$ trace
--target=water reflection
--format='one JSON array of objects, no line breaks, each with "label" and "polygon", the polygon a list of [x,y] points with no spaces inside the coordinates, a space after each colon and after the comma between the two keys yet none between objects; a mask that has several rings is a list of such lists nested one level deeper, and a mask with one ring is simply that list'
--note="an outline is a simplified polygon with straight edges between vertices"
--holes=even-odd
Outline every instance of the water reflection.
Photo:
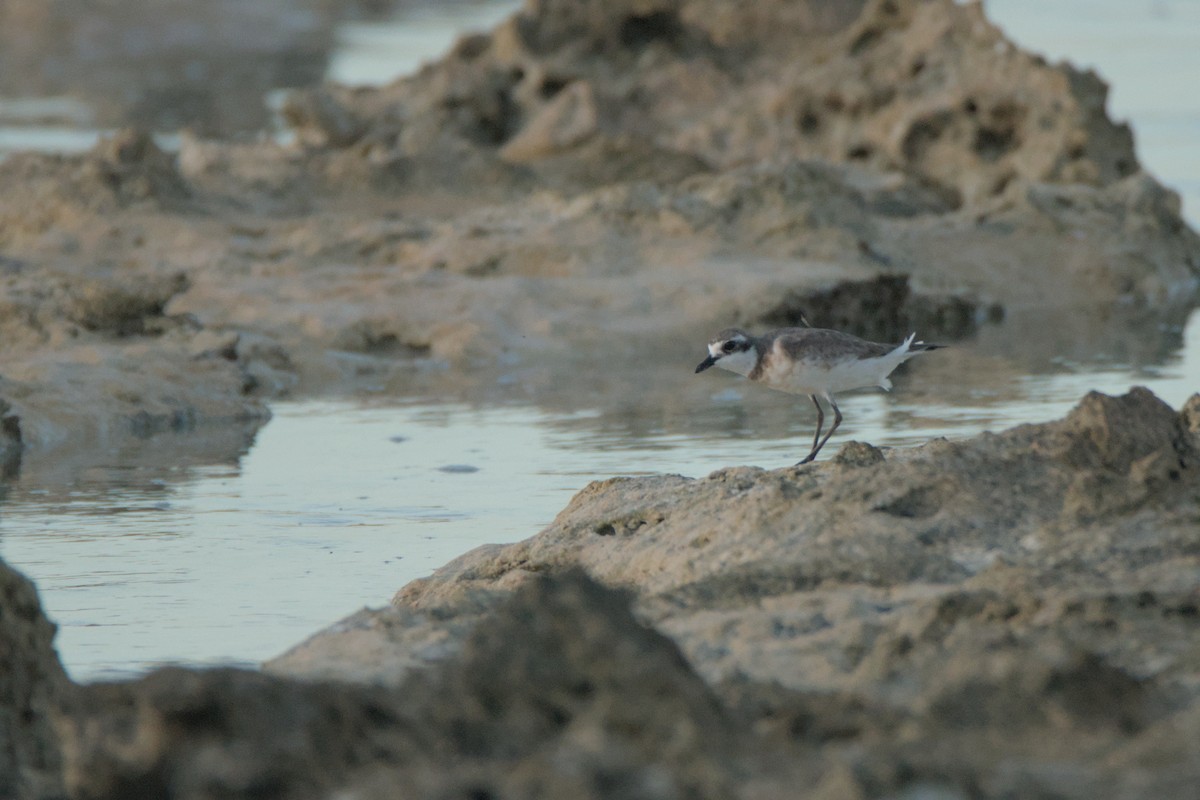
[{"label": "water reflection", "polygon": [[[0,5],[0,153],[29,149],[56,152],[79,152],[90,148],[101,133],[131,125],[162,132],[188,129],[201,136],[224,137],[271,132],[276,125],[271,101],[283,90],[314,85],[325,79],[364,85],[386,83],[444,52],[461,28],[486,29],[520,6],[509,1],[462,0],[433,3],[380,2],[332,3],[321,0],[227,0],[103,3],[16,0]],[[369,23],[344,20],[356,10],[374,18]]]},{"label": "water reflection", "polygon": [[[412,369],[410,365],[378,362],[372,372],[358,358],[352,366],[362,379],[359,394],[388,402],[404,398],[435,408],[443,397],[481,406],[532,405],[585,438],[613,447],[659,445],[659,436],[779,438],[812,428],[811,407],[793,397],[757,387],[727,373],[692,374],[711,330],[707,328],[646,337],[591,330],[564,331],[565,351],[578,356],[538,352],[515,354],[489,370]],[[896,391],[890,395],[859,394],[847,400],[891,414],[912,405],[910,424],[955,435],[971,435],[981,426],[1006,427],[1019,422],[1052,419],[1091,388],[1118,393],[1139,382],[1161,388],[1167,401],[1179,405],[1200,385],[1199,318],[1180,307],[1149,310],[1103,308],[1099,309],[1037,309],[1009,315],[1003,322],[983,324],[972,338],[905,364],[895,375]],[[899,436],[904,427],[881,424],[864,429],[872,436]],[[856,417],[848,416],[842,430],[845,436],[859,436]]]},{"label": "water reflection", "polygon": [[[262,421],[250,420],[208,425],[190,431],[165,433],[150,437],[126,437],[109,440],[100,446],[79,448],[63,447],[23,454],[16,481],[9,484],[8,502],[35,503],[44,513],[118,513],[127,505],[154,504],[175,484],[192,480],[199,471],[212,476],[226,472],[236,476],[242,458],[253,448]],[[117,505],[107,505],[115,496],[119,498]],[[4,531],[0,515],[0,537]]]},{"label": "water reflection", "polygon": [[[1113,354],[1112,343],[1100,350],[1080,346],[1070,351],[1078,360],[1060,357],[1005,336],[1009,324],[989,329],[978,340],[961,343],[913,361],[893,376],[896,387],[891,394],[866,392],[850,395],[840,402],[847,419],[838,433],[841,441],[858,438],[885,445],[914,445],[936,436],[958,437],[1059,417],[1090,390],[1121,394],[1134,385],[1146,385],[1177,408],[1200,387],[1200,313],[1193,313],[1185,328],[1129,330],[1126,336],[1139,341],[1121,352],[1137,359],[1124,362]],[[708,380],[688,374],[686,358],[678,358],[673,369],[657,368],[629,385],[624,400],[595,410],[556,417],[547,424],[580,437],[573,446],[642,450],[648,441],[658,448],[689,448],[711,439],[791,440],[789,454],[798,453],[812,427],[812,409],[792,396],[766,390],[724,373]],[[746,449],[741,461],[781,467],[789,456],[781,454],[780,462],[757,460],[761,445]],[[589,384],[597,397],[621,396],[606,382]]]},{"label": "water reflection", "polygon": [[[224,134],[265,129],[269,120],[262,98],[270,88],[310,85],[322,79],[334,41],[335,4],[312,0],[220,0],[143,3],[53,3],[16,1],[0,6],[0,94],[12,97],[72,96],[84,100],[91,126],[112,127],[132,124],[165,131],[187,126],[202,134]],[[48,115],[56,124],[79,123],[77,110],[69,117]]]}]

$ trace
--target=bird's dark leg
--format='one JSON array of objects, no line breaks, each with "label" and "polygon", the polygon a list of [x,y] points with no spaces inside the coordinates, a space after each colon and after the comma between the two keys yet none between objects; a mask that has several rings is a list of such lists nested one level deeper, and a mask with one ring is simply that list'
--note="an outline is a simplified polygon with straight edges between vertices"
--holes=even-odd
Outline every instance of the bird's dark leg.
[{"label": "bird's dark leg", "polygon": [[841,424],[843,417],[832,395],[826,392],[825,398],[829,403],[834,411],[835,415],[834,421],[832,426],[810,455],[809,458],[814,458]]},{"label": "bird's dark leg", "polygon": [[818,413],[818,418],[816,431],[814,435],[812,450],[801,462],[798,462],[797,466],[810,462],[815,456],[819,449],[818,444],[820,437],[824,419],[824,413],[816,395],[810,395]]}]

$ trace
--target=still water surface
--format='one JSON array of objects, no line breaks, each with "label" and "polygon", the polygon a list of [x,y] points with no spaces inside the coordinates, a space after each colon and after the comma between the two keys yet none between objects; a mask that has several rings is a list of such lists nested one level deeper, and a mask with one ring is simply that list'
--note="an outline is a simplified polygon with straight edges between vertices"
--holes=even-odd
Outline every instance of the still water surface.
[{"label": "still water surface", "polygon": [[[160,437],[145,443],[148,453],[113,452],[82,469],[28,469],[0,497],[0,555],[37,581],[46,610],[60,626],[58,649],[73,677],[85,681],[129,674],[162,662],[255,664],[363,605],[381,605],[400,586],[480,543],[520,540],[538,531],[589,481],[618,474],[677,473],[699,477],[728,464],[789,465],[807,450],[814,420],[807,403],[747,386],[727,374],[692,377],[690,361],[664,380],[692,381],[679,420],[602,396],[594,409],[509,404],[479,405],[386,397],[276,404],[272,422],[218,459],[199,456],[189,437]],[[1023,45],[1098,68],[1114,85],[1113,114],[1133,121],[1144,163],[1169,185],[1182,190],[1190,220],[1200,214],[1200,97],[1177,81],[1200,72],[1200,46],[1189,46],[1188,36],[1200,36],[1200,3],[990,0],[987,10]],[[843,399],[846,421],[824,456],[852,438],[887,446],[910,446],[937,436],[959,437],[1059,417],[1091,388],[1118,394],[1135,384],[1147,385],[1176,408],[1200,387],[1200,317],[1194,314],[1165,351],[1131,364],[1098,352],[1078,363],[1059,362],[1010,377],[960,371],[951,358],[920,363],[897,379],[894,394],[865,393]],[[331,77],[353,83],[381,82],[442,51],[458,29],[485,26],[516,4],[455,5],[458,15],[429,15],[386,24],[346,26],[330,67]],[[88,147],[96,131],[44,132],[33,136],[40,149]]]}]

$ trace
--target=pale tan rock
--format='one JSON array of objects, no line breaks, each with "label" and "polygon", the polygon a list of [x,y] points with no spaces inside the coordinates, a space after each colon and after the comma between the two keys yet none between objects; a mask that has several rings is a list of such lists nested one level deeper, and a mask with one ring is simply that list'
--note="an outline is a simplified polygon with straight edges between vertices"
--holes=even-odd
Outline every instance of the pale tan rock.
[{"label": "pale tan rock", "polygon": [[585,81],[575,81],[561,91],[528,122],[500,151],[500,157],[516,163],[526,162],[546,157],[584,142],[600,130],[602,111],[598,108],[594,90],[591,84]]},{"label": "pale tan rock", "polygon": [[[222,381],[228,407],[256,398],[373,388],[482,400],[518,371],[540,403],[573,407],[596,394],[599,376],[567,386],[555,376],[605,354],[613,385],[651,385],[648,377],[692,357],[686,345],[730,323],[753,328],[794,324],[803,310],[818,323],[877,339],[898,338],[915,329],[931,340],[975,339],[954,370],[993,360],[970,381],[999,380],[1055,357],[1083,361],[1105,352],[1141,364],[1169,349],[1200,288],[1200,240],[1180,219],[1178,197],[1138,169],[1128,130],[1104,116],[1104,86],[1096,78],[1016,49],[975,7],[945,0],[721,5],[705,0],[666,3],[534,4],[490,33],[465,38],[443,59],[387,86],[371,89],[325,86],[291,98],[297,142],[224,142],[185,135],[177,158],[140,133],[123,132],[79,157],[16,155],[0,164],[0,333],[7,349],[1,375],[19,375],[44,353],[97,353],[96,345],[172,350],[193,333],[238,338],[237,381]],[[629,331],[663,344],[633,369],[619,351]],[[684,404],[700,390],[649,388],[645,406]],[[47,407],[83,406],[61,397]]]},{"label": "pale tan rock", "polygon": [[[398,592],[393,609],[358,616],[266,666],[279,675],[345,675],[356,680],[394,682],[399,670],[436,676],[475,625],[485,630],[511,593],[579,568],[630,593],[639,620],[668,635],[722,700],[773,742],[787,742],[793,761],[826,794],[915,784],[953,796],[986,782],[985,797],[1053,788],[1068,797],[1150,795],[1196,778],[1189,748],[1172,745],[1161,758],[1150,745],[1192,728],[1200,693],[1193,669],[1200,653],[1190,630],[1196,614],[1195,501],[1200,473],[1200,442],[1187,420],[1146,391],[1138,388],[1119,398],[1091,393],[1063,420],[904,451],[873,452],[852,442],[830,462],[790,469],[727,468],[698,481],[672,475],[609,479],[583,489],[547,529],[523,543],[479,548]],[[1043,769],[1049,759],[1075,776],[1068,787]]]}]

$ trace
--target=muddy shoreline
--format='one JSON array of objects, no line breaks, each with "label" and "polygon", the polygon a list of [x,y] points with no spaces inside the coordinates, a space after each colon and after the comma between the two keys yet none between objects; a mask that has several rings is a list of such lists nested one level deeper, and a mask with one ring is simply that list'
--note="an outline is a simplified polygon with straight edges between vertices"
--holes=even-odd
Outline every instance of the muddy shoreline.
[{"label": "muddy shoreline", "polygon": [[[999,375],[1026,373],[1084,349],[1137,354],[1166,350],[1200,295],[1200,238],[1181,219],[1179,197],[1139,167],[1129,127],[1109,120],[1100,78],[1019,50],[973,6],[943,0],[722,4],[701,0],[582,3],[535,0],[490,34],[465,37],[440,61],[380,89],[325,86],[295,92],[284,108],[294,144],[184,137],[177,155],[130,128],[80,156],[16,155],[0,163],[0,460],[9,479],[40,458],[64,458],[172,431],[221,431],[211,457],[237,457],[277,399],[372,390],[486,401],[520,392],[527,403],[572,405],[690,357],[696,341],[718,327],[794,324],[802,311],[816,323],[886,340],[908,332],[971,346],[949,349],[941,369],[988,357]],[[0,685],[0,793],[28,797],[216,796],[725,797],[853,797],[1166,797],[1200,781],[1197,622],[1200,396],[1176,411],[1143,389],[1118,397],[1090,394],[1063,420],[896,452],[845,442],[830,460],[797,471],[729,467],[705,478],[616,478],[584,488],[549,528],[523,543],[478,549],[400,591],[391,608],[354,615],[255,672],[168,670],[113,685],[73,686],[62,672],[32,585],[1,564],[0,642],[17,664]],[[562,387],[562,372],[602,357],[617,366]],[[643,391],[639,403],[674,403],[675,388]]]}]

